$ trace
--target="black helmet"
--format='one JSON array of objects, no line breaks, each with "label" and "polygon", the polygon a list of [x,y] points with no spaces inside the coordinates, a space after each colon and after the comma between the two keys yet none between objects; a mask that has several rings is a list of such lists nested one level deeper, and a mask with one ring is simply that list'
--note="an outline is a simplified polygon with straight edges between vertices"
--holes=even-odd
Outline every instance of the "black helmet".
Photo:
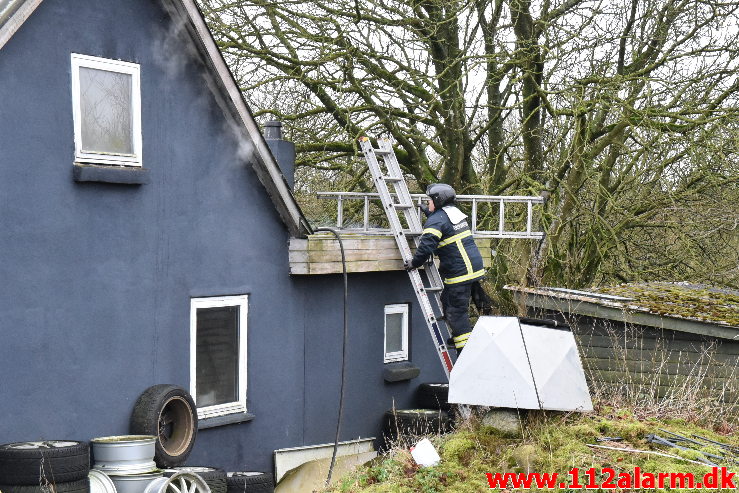
[{"label": "black helmet", "polygon": [[455,191],[450,185],[442,183],[436,183],[428,186],[425,193],[432,199],[435,209],[439,209],[454,202],[456,195]]}]

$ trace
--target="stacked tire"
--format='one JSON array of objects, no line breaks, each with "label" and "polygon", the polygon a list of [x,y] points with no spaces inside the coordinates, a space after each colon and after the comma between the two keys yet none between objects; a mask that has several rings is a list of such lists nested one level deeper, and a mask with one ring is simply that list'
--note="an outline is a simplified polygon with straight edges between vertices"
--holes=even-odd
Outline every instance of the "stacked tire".
[{"label": "stacked tire", "polygon": [[383,421],[384,450],[389,449],[398,444],[404,447],[410,445],[404,441],[414,442],[424,436],[446,433],[451,429],[451,423],[447,412],[439,409],[394,409],[386,412]]},{"label": "stacked tire", "polygon": [[263,472],[229,472],[227,479],[227,493],[274,493],[274,479],[272,474]]},{"label": "stacked tire", "polygon": [[439,409],[449,412],[451,407],[448,401],[449,383],[423,383],[418,386],[417,393],[417,403],[420,408],[429,409]]},{"label": "stacked tire", "polygon": [[90,485],[88,477],[90,470],[90,457],[89,446],[86,442],[53,440],[33,442],[19,442],[0,445],[0,490],[4,493],[47,493],[51,484],[57,493],[90,493]]}]

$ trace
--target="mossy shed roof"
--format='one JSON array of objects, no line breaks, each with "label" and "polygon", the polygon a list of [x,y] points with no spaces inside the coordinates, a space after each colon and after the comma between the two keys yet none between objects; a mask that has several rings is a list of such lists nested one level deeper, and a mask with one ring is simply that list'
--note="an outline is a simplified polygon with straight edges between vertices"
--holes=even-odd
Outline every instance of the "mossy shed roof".
[{"label": "mossy shed roof", "polygon": [[616,286],[595,288],[595,292],[632,298],[634,304],[646,309],[652,313],[679,318],[692,319],[731,326],[739,328],[739,291],[729,289],[689,283],[651,282],[653,283],[624,284]]},{"label": "mossy shed roof", "polygon": [[[528,305],[551,308],[533,300],[545,298],[566,301],[566,305],[557,305],[569,312],[611,318],[608,314],[613,314],[619,311],[636,315],[642,314],[653,316],[639,320],[627,317],[619,319],[672,329],[670,320],[674,321],[676,330],[683,330],[677,327],[685,325],[679,321],[687,321],[713,325],[730,330],[723,337],[735,332],[736,336],[730,338],[735,339],[739,338],[739,290],[682,282],[648,282],[596,287],[585,290],[576,290],[550,287],[530,288],[515,286],[506,286]],[[583,306],[599,306],[610,310],[594,313],[582,309]],[[654,322],[656,316],[661,320],[658,324]]]}]

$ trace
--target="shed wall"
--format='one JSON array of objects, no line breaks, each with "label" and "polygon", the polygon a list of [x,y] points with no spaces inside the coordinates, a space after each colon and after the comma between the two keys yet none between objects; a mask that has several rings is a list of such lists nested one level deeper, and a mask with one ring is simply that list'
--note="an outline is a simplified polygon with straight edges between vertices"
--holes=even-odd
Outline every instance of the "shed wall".
[{"label": "shed wall", "polygon": [[733,341],[672,330],[663,329],[559,312],[537,310],[530,312],[532,316],[558,320],[571,326],[577,339],[587,378],[592,392],[628,392],[648,398],[676,398],[681,399],[708,396],[716,397],[731,405],[739,403],[739,341]]}]

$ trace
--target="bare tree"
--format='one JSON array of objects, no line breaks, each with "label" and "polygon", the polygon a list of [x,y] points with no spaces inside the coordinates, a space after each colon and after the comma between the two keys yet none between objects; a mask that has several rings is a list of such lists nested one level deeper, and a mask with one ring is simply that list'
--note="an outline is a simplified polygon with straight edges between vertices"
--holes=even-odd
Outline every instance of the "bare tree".
[{"label": "bare tree", "polygon": [[541,212],[546,238],[539,245],[515,241],[498,247],[500,279],[581,287],[595,282],[681,275],[700,280],[716,270],[700,267],[728,259],[721,283],[737,284],[736,256],[737,142],[739,31],[739,4],[720,0],[378,0],[285,1],[247,0],[200,0],[206,17],[257,115],[272,115],[285,121],[297,143],[303,184],[328,173],[342,189],[367,188],[366,171],[355,157],[358,136],[387,136],[395,140],[401,166],[420,187],[435,180],[450,183],[461,192],[544,194],[549,199]]}]

